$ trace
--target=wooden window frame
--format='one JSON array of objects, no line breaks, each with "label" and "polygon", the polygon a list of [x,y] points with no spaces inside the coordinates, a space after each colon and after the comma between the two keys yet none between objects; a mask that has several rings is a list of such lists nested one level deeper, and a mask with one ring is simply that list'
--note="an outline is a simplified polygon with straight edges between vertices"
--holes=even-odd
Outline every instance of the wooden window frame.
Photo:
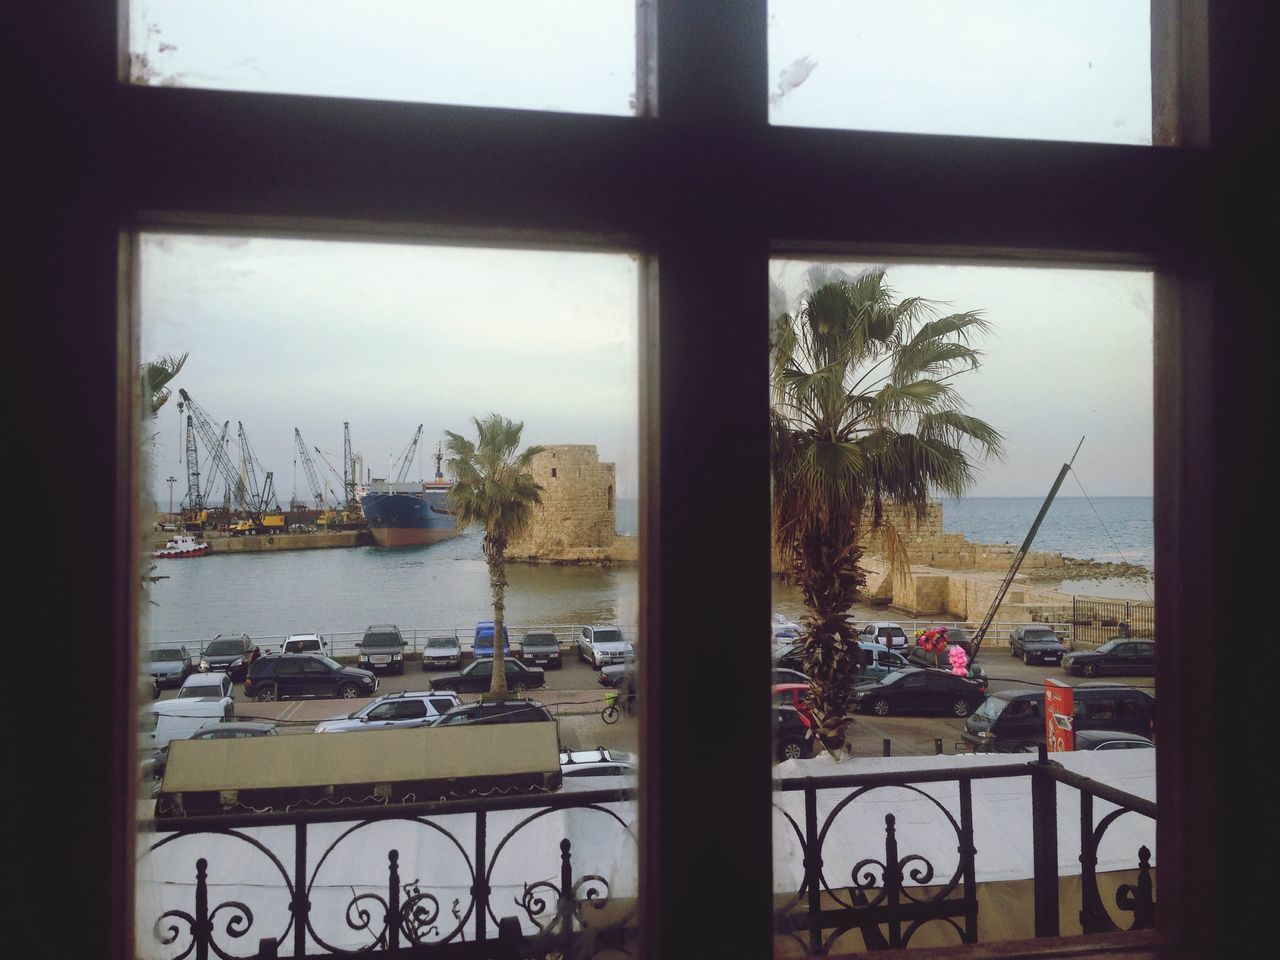
[{"label": "wooden window frame", "polygon": [[[1246,231],[1270,175],[1259,148],[1274,125],[1265,3],[1210,8],[1204,0],[1153,0],[1156,76],[1177,91],[1157,100],[1157,135],[1185,145],[1149,148],[769,127],[765,0],[654,0],[656,71],[656,117],[618,118],[121,85],[120,11],[98,0],[22,0],[14,36],[23,38],[10,95],[17,117],[13,254],[18,386],[36,409],[15,456],[37,474],[43,502],[64,505],[21,526],[40,569],[59,586],[61,628],[87,643],[62,665],[58,694],[82,706],[30,766],[22,882],[47,937],[74,936],[79,956],[132,955],[131,835],[137,555],[134,489],[140,435],[132,393],[138,363],[130,238],[143,228],[515,244],[622,246],[647,255],[641,413],[643,631],[658,638],[644,664],[641,891],[644,956],[766,956],[771,950],[770,774],[767,712],[726,715],[715,703],[766,701],[767,645],[744,649],[727,639],[754,635],[769,613],[765,332],[769,256],[797,252],[1146,265],[1157,271],[1155,354],[1157,615],[1161,636],[1186,636],[1188,624],[1224,622],[1239,578],[1225,563],[1249,525],[1263,482],[1230,458],[1236,444],[1260,430],[1261,337],[1271,268]],[[1193,672],[1175,644],[1160,645],[1158,931],[1116,947],[1133,955],[1210,955],[1246,931],[1250,896],[1232,885],[1251,843],[1247,817],[1229,816],[1231,791],[1244,777],[1217,744],[1241,730],[1249,708],[1215,657],[1198,658]],[[1100,941],[983,946],[969,955],[1074,955],[1110,949]],[[735,799],[714,809],[688,802],[690,782],[715,782]],[[720,655],[715,673],[686,667],[689,649]],[[695,428],[693,411],[718,409],[714,435]],[[84,815],[62,816],[49,797],[75,797]]]}]

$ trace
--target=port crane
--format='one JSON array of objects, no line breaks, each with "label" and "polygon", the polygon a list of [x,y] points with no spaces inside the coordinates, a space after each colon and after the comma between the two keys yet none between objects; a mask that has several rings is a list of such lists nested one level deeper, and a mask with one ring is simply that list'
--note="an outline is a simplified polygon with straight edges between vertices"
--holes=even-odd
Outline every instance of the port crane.
[{"label": "port crane", "polygon": [[[303,466],[317,506],[326,511],[328,507],[325,487],[320,479],[315,465],[305,445],[299,429],[295,427],[295,440]],[[336,505],[339,499],[334,493],[334,500]],[[331,489],[329,493],[333,493]]]},{"label": "port crane", "polygon": [[[234,502],[239,509],[246,509],[248,495],[245,487],[226,450],[224,440],[229,423],[225,421],[221,436],[215,430],[213,420],[205,410],[191,398],[185,389],[179,388],[181,411],[185,406],[189,431],[187,443],[188,455],[188,481],[189,499],[193,489],[198,492],[194,502],[189,504],[193,510],[204,510],[207,505],[214,475],[220,476],[226,483],[228,500]],[[204,493],[199,495],[199,473],[192,474],[195,458],[190,455],[195,442],[190,432],[191,427],[204,443],[212,464]]]},{"label": "port crane", "polygon": [[419,442],[423,429],[423,424],[419,424],[413,437],[407,449],[397,461],[400,465],[396,478],[397,483],[404,482],[416,453]]}]

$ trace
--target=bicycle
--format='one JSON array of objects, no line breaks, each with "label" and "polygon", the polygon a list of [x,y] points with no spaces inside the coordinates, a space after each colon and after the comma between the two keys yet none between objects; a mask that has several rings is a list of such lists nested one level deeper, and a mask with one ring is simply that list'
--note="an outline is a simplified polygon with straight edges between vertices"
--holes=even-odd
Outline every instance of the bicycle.
[{"label": "bicycle", "polygon": [[624,709],[629,716],[635,713],[634,694],[629,694],[620,704],[620,693],[614,689],[605,692],[606,705],[601,712],[601,718],[607,724],[616,723]]}]

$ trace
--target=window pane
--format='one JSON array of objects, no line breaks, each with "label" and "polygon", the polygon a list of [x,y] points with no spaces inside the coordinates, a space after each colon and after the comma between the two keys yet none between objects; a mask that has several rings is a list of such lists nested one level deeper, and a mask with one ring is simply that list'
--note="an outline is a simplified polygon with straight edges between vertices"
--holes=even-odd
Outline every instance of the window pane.
[{"label": "window pane", "polygon": [[[527,938],[554,922],[564,839],[570,842],[574,889],[594,930],[630,948],[636,913],[636,801],[616,795],[636,785],[632,774],[563,787],[560,750],[638,749],[638,721],[628,710],[603,718],[607,690],[573,643],[586,626],[643,652],[638,634],[637,454],[640,258],[625,252],[574,252],[155,233],[137,237],[141,356],[178,369],[145,422],[141,503],[147,545],[186,537],[209,550],[195,556],[157,558],[140,607],[141,642],[158,648],[214,632],[247,633],[265,652],[234,680],[234,719],[274,722],[277,735],[185,744],[189,726],[165,716],[149,738],[173,740],[162,779],[156,777],[155,743],[146,751],[140,820],[156,819],[140,836],[137,955],[147,958],[180,954],[153,934],[160,916],[190,915],[198,902],[197,860],[208,858],[209,906],[244,902],[252,913],[245,942],[281,936],[280,955],[296,953],[292,931],[301,931],[307,953],[368,948],[384,935],[381,910],[371,928],[346,923],[394,887],[403,906],[398,942],[458,943],[498,937],[497,921],[513,915]],[[492,659],[475,687],[462,686],[478,622],[495,618],[495,577],[512,650],[497,677],[531,700],[474,702],[491,690]],[[349,715],[379,698],[436,689],[436,709],[484,710],[462,723],[363,725]],[[467,520],[505,488],[503,517],[528,513],[527,526],[507,532],[504,568],[487,562],[484,530]],[[322,632],[334,663],[278,655],[285,636]],[[197,813],[225,817],[230,833],[173,838],[170,817]],[[443,799],[467,806],[424,814],[441,831],[398,815],[396,805]],[[396,720],[425,715],[420,700],[404,696],[367,714]],[[575,801],[547,816],[548,802],[576,789],[612,789],[612,801]],[[430,660],[428,637],[465,637],[461,659]],[[288,885],[309,891],[310,922],[290,928]],[[554,635],[558,648],[539,647],[537,664],[519,646],[529,631]],[[294,825],[306,828],[305,865],[299,873]],[[232,953],[222,922],[199,928]],[[315,810],[352,812],[340,823],[315,823]],[[291,818],[288,828],[259,826],[265,811]],[[398,630],[404,646],[368,643]],[[232,834],[261,841],[274,860]]]},{"label": "window pane", "polygon": [[1152,141],[1151,26],[1148,0],[1084,0],[1070,4],[1030,0],[769,0],[770,120],[779,125],[914,133],[947,134],[1149,145]]},{"label": "window pane", "polygon": [[[800,624],[810,653],[787,654],[813,682],[810,716],[778,720],[774,846],[778,944],[823,945],[832,952],[1034,937],[1031,797],[1026,761],[1046,738],[1045,688],[1064,684],[1074,703],[1049,712],[1067,726],[1150,736],[1156,682],[1150,669],[1128,671],[1103,690],[1091,685],[1087,656],[1109,638],[1153,621],[1153,276],[1144,271],[778,260],[771,265],[773,529],[798,531],[777,537],[774,618]],[[1134,811],[1106,826],[1099,849],[1097,899],[1120,929],[1130,929],[1135,917],[1115,908],[1115,886],[1136,881],[1142,846],[1155,850],[1155,821]],[[1052,755],[1065,768],[1143,800],[1155,800],[1155,750],[1120,754],[1088,750],[1084,740]],[[1061,887],[1063,936],[1101,929],[1080,898],[1079,791],[1064,784],[1056,790]],[[907,665],[885,667],[877,650],[842,656],[837,629],[889,641],[898,628],[905,630]],[[1054,482],[1064,479],[1008,589],[1000,590]],[[959,853],[973,846],[975,887],[968,905]],[[921,908],[956,920],[911,926]],[[810,890],[825,914],[812,941]],[[979,628],[989,614],[994,619],[974,654]],[[1113,808],[1098,805],[1093,824]]]},{"label": "window pane", "polygon": [[463,4],[438,0],[368,0],[362,3],[331,0],[225,0],[213,4],[194,0],[134,0],[130,3],[129,42],[132,82],[141,84],[625,115],[635,114],[636,68],[636,9],[632,0],[475,0]]}]

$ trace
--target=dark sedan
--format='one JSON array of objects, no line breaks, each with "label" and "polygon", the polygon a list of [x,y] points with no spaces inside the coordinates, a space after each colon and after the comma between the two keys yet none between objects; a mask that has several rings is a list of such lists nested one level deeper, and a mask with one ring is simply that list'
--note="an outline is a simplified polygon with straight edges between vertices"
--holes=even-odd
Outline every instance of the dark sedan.
[{"label": "dark sedan", "polygon": [[1113,638],[1092,651],[1080,651],[1067,654],[1062,661],[1062,668],[1072,674],[1093,677],[1107,674],[1126,676],[1155,675],[1155,641],[1145,639]]},{"label": "dark sedan", "polygon": [[979,706],[985,697],[985,683],[934,669],[907,667],[889,674],[880,680],[855,687],[852,697],[853,707],[882,717],[892,714],[943,713],[958,717],[966,717]]},{"label": "dark sedan", "polygon": [[805,759],[811,757],[814,751],[813,722],[807,717],[792,706],[774,705],[773,712],[775,735],[775,755],[779,762],[790,759]]},{"label": "dark sedan", "polygon": [[[442,675],[431,680],[432,690],[453,690],[459,692],[487,692],[491,685],[494,661],[489,658],[483,658],[475,661],[459,673]],[[508,690],[519,693],[545,686],[545,674],[542,668],[527,666],[517,660],[504,658],[503,664]]]}]

